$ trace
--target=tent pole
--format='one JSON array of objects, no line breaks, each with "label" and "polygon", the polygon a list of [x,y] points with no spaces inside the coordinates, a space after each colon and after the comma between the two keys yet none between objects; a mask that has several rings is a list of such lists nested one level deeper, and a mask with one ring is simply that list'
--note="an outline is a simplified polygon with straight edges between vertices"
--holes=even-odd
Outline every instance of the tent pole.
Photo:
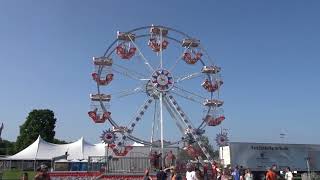
[{"label": "tent pole", "polygon": [[34,171],[36,171],[36,158],[34,161]]},{"label": "tent pole", "polygon": [[[51,159],[51,168],[49,168],[53,170],[54,166],[53,168],[53,159]],[[51,173],[51,170],[50,171]]]},{"label": "tent pole", "polygon": [[109,143],[108,143],[107,147],[107,151],[106,154],[107,152],[106,159],[107,165],[106,163],[107,166],[105,168],[105,173],[106,175],[108,171],[109,173],[109,158],[108,154],[109,150]]}]

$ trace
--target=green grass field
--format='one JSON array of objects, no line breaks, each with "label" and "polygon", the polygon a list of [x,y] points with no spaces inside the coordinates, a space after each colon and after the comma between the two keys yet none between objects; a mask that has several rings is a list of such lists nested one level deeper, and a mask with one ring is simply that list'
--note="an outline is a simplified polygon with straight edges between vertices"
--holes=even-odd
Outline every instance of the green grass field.
[{"label": "green grass field", "polygon": [[2,180],[19,180],[24,172],[27,172],[28,174],[28,179],[33,179],[34,175],[35,177],[35,172],[33,171],[28,171],[12,170],[7,170],[9,171],[4,171],[2,175]]}]

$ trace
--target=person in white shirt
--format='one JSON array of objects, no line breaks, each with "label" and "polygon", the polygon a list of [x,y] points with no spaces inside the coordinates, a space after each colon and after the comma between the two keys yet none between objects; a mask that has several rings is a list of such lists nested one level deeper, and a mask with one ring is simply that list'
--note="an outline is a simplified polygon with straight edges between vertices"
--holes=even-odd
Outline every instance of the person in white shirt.
[{"label": "person in white shirt", "polygon": [[247,180],[253,180],[253,175],[250,170],[251,169],[246,169],[245,172],[244,179]]},{"label": "person in white shirt", "polygon": [[187,165],[186,180],[199,180],[196,175],[196,173],[192,164],[190,163],[187,164]]},{"label": "person in white shirt", "polygon": [[291,172],[289,167],[288,166],[285,170],[286,174],[285,172],[285,180],[293,180],[293,176],[292,172]]}]

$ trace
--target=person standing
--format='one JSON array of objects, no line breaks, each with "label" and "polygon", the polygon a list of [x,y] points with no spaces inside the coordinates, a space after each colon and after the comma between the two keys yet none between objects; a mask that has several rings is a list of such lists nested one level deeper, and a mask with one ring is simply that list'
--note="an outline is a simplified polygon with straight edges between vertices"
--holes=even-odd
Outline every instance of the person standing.
[{"label": "person standing", "polygon": [[174,163],[175,159],[175,156],[172,151],[171,149],[166,155],[165,158],[165,163],[166,167],[170,167],[174,165],[175,161]]},{"label": "person standing", "polygon": [[234,169],[234,170],[231,175],[232,175],[234,180],[240,180],[240,173],[239,168],[237,165]]},{"label": "person standing", "polygon": [[149,174],[149,169],[146,169],[145,172],[143,180],[152,180],[151,176]]},{"label": "person standing", "polygon": [[250,170],[251,169],[246,169],[245,171],[244,180],[253,180],[253,175]]},{"label": "person standing", "polygon": [[293,175],[291,171],[290,172],[290,167],[287,167],[285,170],[285,180],[292,180],[293,179]]},{"label": "person standing", "polygon": [[176,170],[177,169],[173,166],[171,167],[170,168],[171,175],[170,180],[178,180],[178,176]]},{"label": "person standing", "polygon": [[50,177],[48,173],[47,174],[48,168],[46,165],[42,164],[37,170],[37,173],[34,178],[36,180],[50,180]]},{"label": "person standing", "polygon": [[217,179],[218,175],[218,171],[219,169],[217,163],[214,161],[211,166],[212,170],[212,179],[215,180]]},{"label": "person standing", "polygon": [[229,177],[225,169],[224,171],[223,169],[220,180],[229,180]]},{"label": "person standing", "polygon": [[160,167],[160,168],[156,175],[157,179],[158,180],[166,180],[167,179],[167,175],[165,171],[165,169],[164,171],[162,167]]},{"label": "person standing", "polygon": [[276,165],[274,165],[267,171],[266,176],[266,180],[277,180],[276,167]]},{"label": "person standing", "polygon": [[22,175],[21,180],[28,180],[28,173],[26,172],[25,171]]},{"label": "person standing", "polygon": [[196,173],[192,164],[190,163],[187,164],[187,165],[186,180],[199,180],[196,175]]}]

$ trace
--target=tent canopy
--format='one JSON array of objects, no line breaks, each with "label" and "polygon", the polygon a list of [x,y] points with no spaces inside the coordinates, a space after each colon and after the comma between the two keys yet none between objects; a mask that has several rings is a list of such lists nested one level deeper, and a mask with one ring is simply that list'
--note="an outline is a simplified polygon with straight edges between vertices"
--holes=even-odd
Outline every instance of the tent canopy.
[{"label": "tent canopy", "polygon": [[[14,155],[1,159],[10,160],[51,160],[54,158],[58,159],[62,157],[67,153],[68,154],[67,159],[69,161],[74,160],[78,160],[84,163],[84,160],[88,160],[88,156],[104,156],[109,155],[116,156],[111,148],[106,147],[106,144],[102,143],[95,144],[91,144],[86,141],[82,138],[72,143],[66,144],[55,144],[47,142],[39,136],[37,140],[23,150]],[[134,157],[148,157],[151,151],[159,151],[159,148],[151,148],[142,144],[136,142],[131,145],[133,148],[127,156]],[[177,154],[178,147],[167,147],[165,151],[173,150]]]},{"label": "tent canopy", "polygon": [[8,157],[5,159],[12,160],[50,160],[54,158],[55,157],[61,156],[66,154],[67,151],[68,155],[67,158],[68,160],[77,159],[88,159],[88,156],[104,156],[105,154],[105,144],[102,143],[98,144],[91,144],[87,142],[82,138],[72,143],[66,144],[54,144],[47,142],[44,140],[39,136],[36,141],[23,150],[14,155]]}]

